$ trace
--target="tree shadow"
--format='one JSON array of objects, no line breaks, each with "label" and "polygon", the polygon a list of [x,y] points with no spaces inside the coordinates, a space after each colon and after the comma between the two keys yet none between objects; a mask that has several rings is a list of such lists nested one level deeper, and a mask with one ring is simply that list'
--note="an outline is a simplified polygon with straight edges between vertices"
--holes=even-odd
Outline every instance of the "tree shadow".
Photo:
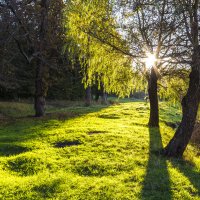
[{"label": "tree shadow", "polygon": [[33,115],[29,115],[25,116],[12,118],[13,119],[16,121],[25,120],[29,120],[27,119],[34,120],[39,120],[37,121],[44,120],[56,119],[62,121],[64,121],[73,118],[77,117],[91,113],[97,112],[102,110],[103,109],[107,108],[112,105],[93,105],[89,106],[76,106],[66,107],[60,108],[54,111],[46,111],[46,114],[42,117],[40,117],[38,118]]},{"label": "tree shadow", "polygon": [[168,200],[172,199],[172,193],[170,185],[170,181],[169,172],[168,173],[166,158],[164,158],[161,154],[161,149],[163,148],[161,135],[160,132],[159,128],[149,128],[149,135],[150,139],[149,150],[149,158],[147,166],[146,173],[143,184],[142,193],[141,192],[142,199],[146,200],[155,199],[160,199],[158,200],[164,199]]},{"label": "tree shadow", "polygon": [[189,162],[182,159],[178,159],[174,158],[175,159],[170,159],[171,164],[172,162],[173,167],[174,167],[180,171],[183,175],[189,179],[190,183],[194,186],[197,191],[198,192],[193,193],[193,195],[199,195],[200,197],[200,172],[196,170],[194,164]]},{"label": "tree shadow", "polygon": [[10,156],[17,155],[28,151],[30,150],[26,147],[14,144],[14,143],[9,144],[5,143],[2,143],[0,146],[0,156]]},{"label": "tree shadow", "polygon": [[95,113],[103,110],[108,108],[108,104],[107,106],[103,106],[81,107],[75,107],[68,110],[66,110],[48,114],[46,116],[39,118],[32,117],[28,117],[18,118],[17,120],[10,122],[9,123],[0,125],[0,156],[6,156],[15,155],[23,153],[32,149],[33,148],[27,148],[20,144],[27,141],[32,140],[33,140],[38,137],[39,138],[45,137],[47,131],[50,131],[58,128],[63,126],[63,122],[64,123],[69,120],[76,119],[76,118],[84,116],[91,113]]},{"label": "tree shadow", "polygon": [[60,192],[61,188],[60,190],[60,185],[62,184],[63,180],[59,179],[56,179],[50,182],[49,180],[47,183],[44,183],[34,187],[33,190],[42,198],[40,199],[45,199],[52,198],[52,195],[54,198],[55,193]]}]

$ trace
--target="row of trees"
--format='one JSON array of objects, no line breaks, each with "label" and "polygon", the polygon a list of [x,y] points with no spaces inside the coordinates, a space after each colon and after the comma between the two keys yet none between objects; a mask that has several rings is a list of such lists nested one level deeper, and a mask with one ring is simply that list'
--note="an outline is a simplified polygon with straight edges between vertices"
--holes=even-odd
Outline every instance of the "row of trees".
[{"label": "row of trees", "polygon": [[[189,77],[189,86],[187,91],[181,102],[183,115],[181,123],[172,139],[164,150],[164,154],[168,156],[181,156],[190,140],[195,123],[200,99],[200,72],[199,74],[200,66],[199,25],[200,26],[199,12],[200,4],[199,0],[181,0],[173,1],[169,0],[157,1],[148,1],[143,0],[139,1],[133,1],[124,3],[124,1],[118,1],[118,5],[119,5],[124,7],[123,12],[128,19],[123,26],[125,26],[125,31],[127,31],[127,40],[131,42],[133,41],[133,48],[131,52],[135,55],[139,49],[139,54],[143,56],[146,51],[154,53],[157,60],[151,70],[147,78],[148,82],[148,89],[150,101],[150,115],[149,126],[158,126],[159,119],[158,108],[157,85],[158,78],[157,69],[159,70],[161,77],[171,74],[173,77],[184,78],[185,71],[189,67],[191,71]],[[134,47],[136,43],[137,48]]]},{"label": "row of trees", "polygon": [[[64,3],[62,0],[56,1],[36,1],[0,0],[1,18],[1,24],[3,28],[1,31],[1,49],[2,53],[1,62],[0,92],[2,97],[12,96],[15,94],[20,97],[27,97],[34,96],[35,108],[36,116],[43,116],[45,112],[45,96],[61,98],[66,97],[63,93],[68,95],[67,99],[75,99],[84,97],[84,86],[86,90],[87,104],[91,103],[91,89],[97,93],[96,98],[100,95],[106,100],[106,93],[114,93],[120,96],[128,95],[133,90],[134,76],[130,62],[130,58],[124,56],[117,51],[112,51],[111,46],[102,43],[96,38],[89,36],[88,32],[79,31],[79,26],[86,26],[85,31],[88,31],[90,26],[102,24],[102,29],[106,23],[105,27],[110,29],[110,33],[117,36],[116,42],[121,42],[125,46],[117,31],[109,26],[112,22],[111,16],[105,23],[102,23],[111,13],[107,15],[107,8],[101,6],[97,13],[95,10],[98,6],[97,2],[91,3],[78,1],[73,2],[69,1]],[[102,0],[101,5],[107,5]],[[89,16],[88,9],[91,11]],[[94,15],[95,11],[98,15]],[[85,13],[85,16],[80,16]]]},{"label": "row of trees", "polygon": [[[30,0],[0,0],[1,23],[3,28],[1,32],[1,63],[0,86],[5,93],[5,88],[17,88],[16,84],[34,92],[36,117],[44,115],[45,109],[45,98],[50,87],[49,94],[55,97],[56,89],[68,89],[77,84],[80,89],[75,92],[83,94],[83,85],[86,90],[87,103],[90,104],[91,98],[91,88],[95,87],[96,91],[100,90],[104,100],[107,93],[114,93],[120,96],[125,96],[138,89],[144,89],[147,83],[150,102],[150,110],[149,127],[159,127],[158,87],[161,95],[182,100],[183,117],[181,123],[174,136],[163,152],[168,156],[181,156],[185,149],[190,139],[195,122],[200,98],[200,77],[199,16],[199,0],[150,0],[129,1],[119,0],[94,0],[58,1],[42,0],[38,1]],[[155,56],[155,61],[152,66],[145,65],[145,59],[150,54]],[[35,85],[31,84],[35,79]]]},{"label": "row of trees", "polygon": [[2,50],[1,59],[1,92],[5,95],[13,92],[19,90],[21,94],[20,96],[31,96],[34,92],[36,116],[40,116],[44,114],[45,97],[47,94],[49,84],[55,80],[56,76],[52,76],[53,73],[58,73],[64,69],[61,69],[63,56],[61,55],[62,47],[64,43],[63,15],[62,12],[64,5],[62,1],[26,1],[6,0],[0,2],[1,14],[1,24],[3,29],[1,29],[1,52]]},{"label": "row of trees", "polygon": [[[104,3],[108,6],[105,20],[109,23],[109,27],[101,27],[101,23],[94,21],[96,11],[89,17],[89,21],[82,13],[81,18],[89,23],[88,27],[81,23],[77,20],[73,25],[78,24],[80,32],[87,34],[87,37],[91,37],[100,41],[102,45],[106,45],[126,56],[133,59],[133,64],[137,71],[141,71],[140,75],[145,74],[148,84],[148,90],[150,102],[150,110],[149,127],[159,127],[158,90],[158,79],[162,83],[162,77],[168,76],[168,79],[180,81],[178,82],[183,84],[182,80],[185,79],[190,69],[191,70],[189,78],[189,87],[187,91],[182,90],[185,95],[182,99],[182,103],[183,117],[179,127],[174,136],[163,152],[168,156],[181,156],[183,153],[191,137],[195,122],[199,103],[199,52],[199,20],[198,16],[199,0],[189,1],[172,1],[168,0],[158,1],[148,1],[142,0],[140,1],[114,1],[110,6],[108,1]],[[119,39],[116,41],[117,36],[113,34],[109,28],[116,24],[107,20],[108,18],[109,8],[113,11],[111,16],[118,18],[116,21],[119,26],[115,26],[115,30],[122,34],[123,41],[126,41],[124,46]],[[154,54],[156,61],[150,70],[145,69],[144,59],[148,53]],[[84,1],[87,8],[86,13],[92,10],[89,6],[91,1]],[[97,5],[96,9],[104,4],[99,1],[94,1]],[[77,5],[83,5],[82,0]],[[105,33],[103,36],[102,31]],[[84,44],[83,50],[86,44]]]}]

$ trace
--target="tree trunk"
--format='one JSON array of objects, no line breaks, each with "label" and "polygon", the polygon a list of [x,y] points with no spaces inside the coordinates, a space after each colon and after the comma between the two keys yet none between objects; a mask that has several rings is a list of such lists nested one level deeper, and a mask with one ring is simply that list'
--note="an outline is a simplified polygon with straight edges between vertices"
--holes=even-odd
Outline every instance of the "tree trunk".
[{"label": "tree trunk", "polygon": [[44,116],[45,112],[45,98],[41,96],[42,97],[37,96],[36,98],[35,96],[35,116],[38,117]]},{"label": "tree trunk", "polygon": [[85,103],[86,106],[90,106],[91,105],[92,97],[91,92],[91,88],[89,85],[86,89]]},{"label": "tree trunk", "polygon": [[48,87],[47,81],[48,77],[48,69],[39,59],[38,63],[36,75],[35,88],[35,116],[38,117],[44,116],[45,112],[45,107],[46,103],[45,102],[45,98],[47,93]]},{"label": "tree trunk", "polygon": [[45,113],[45,99],[48,88],[47,80],[48,78],[48,68],[46,64],[45,65],[45,60],[47,61],[47,48],[48,41],[47,41],[48,21],[48,14],[49,4],[49,0],[41,0],[40,6],[41,8],[41,15],[39,35],[39,46],[38,48],[40,53],[40,57],[38,57],[37,64],[36,72],[35,91],[35,107],[34,105],[35,111],[35,115],[36,117],[40,117],[44,115]]},{"label": "tree trunk", "polygon": [[108,103],[107,100],[107,93],[105,92],[103,82],[101,85],[101,104],[107,104]]},{"label": "tree trunk", "polygon": [[104,90],[101,97],[101,104],[106,104],[104,105],[108,104],[107,98],[107,94]]},{"label": "tree trunk", "polygon": [[182,103],[182,120],[174,136],[164,150],[164,155],[171,157],[182,157],[183,154],[191,138],[195,123],[197,115],[199,105],[200,97],[200,47],[198,47],[194,52],[192,62],[192,70],[190,74],[190,78],[189,87],[186,96],[183,98]]},{"label": "tree trunk", "polygon": [[95,92],[95,101],[98,102],[100,94],[100,93],[97,89]]},{"label": "tree trunk", "polygon": [[148,80],[148,90],[150,105],[150,113],[149,124],[148,122],[149,127],[159,127],[159,113],[158,102],[157,85],[157,80],[158,80],[156,72],[154,68],[152,66],[150,76]]},{"label": "tree trunk", "polygon": [[96,85],[94,87],[94,91],[95,97],[94,99],[97,103],[99,100],[99,99],[101,92],[98,88],[98,83],[96,83]]}]

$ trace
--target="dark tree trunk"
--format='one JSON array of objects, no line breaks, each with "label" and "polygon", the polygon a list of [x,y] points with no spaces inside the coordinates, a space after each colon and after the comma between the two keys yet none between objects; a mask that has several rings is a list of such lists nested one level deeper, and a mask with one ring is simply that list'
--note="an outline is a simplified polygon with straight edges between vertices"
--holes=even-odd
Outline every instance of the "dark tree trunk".
[{"label": "dark tree trunk", "polygon": [[86,106],[90,106],[91,104],[92,99],[91,88],[89,85],[86,89],[85,103]]},{"label": "dark tree trunk", "polygon": [[191,73],[189,79],[190,77],[189,87],[186,96],[183,98],[182,103],[182,120],[174,136],[164,150],[164,154],[167,156],[172,157],[182,157],[183,154],[189,142],[192,135],[192,134],[196,120],[199,105],[200,97],[200,47],[198,47],[194,52],[193,56],[192,69]]},{"label": "dark tree trunk", "polygon": [[45,99],[46,98],[37,96],[36,98],[35,96],[35,116],[38,117],[44,116],[45,112]]},{"label": "dark tree trunk", "polygon": [[104,90],[101,97],[101,103],[104,104],[108,104],[107,98],[107,94]]},{"label": "dark tree trunk", "polygon": [[46,64],[45,65],[45,60],[47,60],[47,46],[48,42],[47,40],[48,20],[48,14],[49,4],[49,0],[41,0],[40,6],[41,8],[41,16],[39,36],[39,46],[38,48],[40,53],[40,57],[38,58],[36,72],[35,91],[35,107],[34,105],[35,111],[35,115],[36,117],[40,117],[44,115],[45,113],[45,98],[47,93],[48,87],[47,81],[48,79],[48,68]]},{"label": "dark tree trunk", "polygon": [[95,101],[98,102],[100,96],[100,92],[97,90],[96,89],[95,96]]},{"label": "dark tree trunk", "polygon": [[99,100],[99,99],[101,92],[98,88],[98,82],[94,87],[94,91],[95,97],[94,99],[97,103]]},{"label": "dark tree trunk", "polygon": [[158,127],[159,125],[159,115],[158,100],[157,87],[157,83],[158,77],[157,79],[157,74],[154,68],[152,67],[149,79],[148,80],[148,90],[150,105],[150,113],[149,124],[148,122],[149,127]]},{"label": "dark tree trunk", "polygon": [[45,102],[45,98],[47,93],[48,87],[47,81],[48,77],[48,68],[40,61],[39,60],[36,74],[35,89],[35,116],[38,117],[44,116],[45,112],[45,107],[46,103]]},{"label": "dark tree trunk", "polygon": [[101,104],[107,104],[108,103],[107,100],[107,93],[105,91],[103,83],[101,85]]}]

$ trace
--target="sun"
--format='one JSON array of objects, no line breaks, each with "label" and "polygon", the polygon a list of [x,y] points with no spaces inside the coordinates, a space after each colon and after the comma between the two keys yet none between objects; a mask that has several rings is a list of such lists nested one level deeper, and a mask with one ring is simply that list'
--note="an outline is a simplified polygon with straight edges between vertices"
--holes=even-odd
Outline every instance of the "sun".
[{"label": "sun", "polygon": [[147,55],[147,57],[145,59],[145,64],[147,68],[149,68],[153,67],[156,61],[156,58],[154,54],[149,53],[145,55]]}]

